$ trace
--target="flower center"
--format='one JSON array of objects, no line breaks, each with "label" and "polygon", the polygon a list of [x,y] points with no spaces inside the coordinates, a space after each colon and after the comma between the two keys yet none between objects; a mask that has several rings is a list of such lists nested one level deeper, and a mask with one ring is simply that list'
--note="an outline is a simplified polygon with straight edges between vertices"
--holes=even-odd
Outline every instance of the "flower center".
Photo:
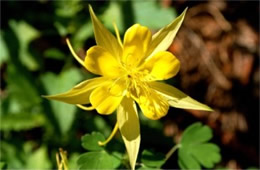
[{"label": "flower center", "polygon": [[149,87],[147,83],[146,82],[145,78],[146,76],[145,72],[140,71],[136,69],[129,69],[127,70],[126,71],[126,84],[127,96],[130,97],[130,96],[136,100],[137,100],[143,95],[148,95],[149,91]]}]

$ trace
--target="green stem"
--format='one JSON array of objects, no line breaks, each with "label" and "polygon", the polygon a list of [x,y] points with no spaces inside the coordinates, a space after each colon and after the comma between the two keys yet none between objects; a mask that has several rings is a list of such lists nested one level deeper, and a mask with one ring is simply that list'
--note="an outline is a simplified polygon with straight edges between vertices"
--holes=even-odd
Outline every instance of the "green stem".
[{"label": "green stem", "polygon": [[172,147],[170,151],[166,154],[166,162],[168,160],[177,149],[181,147],[181,144],[176,144],[176,145]]}]

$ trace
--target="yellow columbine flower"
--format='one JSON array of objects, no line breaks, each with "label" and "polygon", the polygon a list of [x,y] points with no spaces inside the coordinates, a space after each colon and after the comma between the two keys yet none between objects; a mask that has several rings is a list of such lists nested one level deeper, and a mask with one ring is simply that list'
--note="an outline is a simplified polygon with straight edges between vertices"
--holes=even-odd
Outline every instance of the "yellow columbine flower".
[{"label": "yellow columbine flower", "polygon": [[[177,89],[169,85],[155,81],[168,79],[176,75],[180,68],[180,62],[173,54],[167,51],[183,21],[186,10],[170,24],[163,28],[153,35],[149,29],[139,24],[135,24],[126,31],[123,42],[121,41],[117,27],[114,25],[117,37],[113,36],[102,24],[98,19],[90,6],[89,9],[94,29],[94,32],[97,45],[92,47],[88,50],[84,61],[79,58],[74,51],[69,41],[67,40],[68,45],[74,57],[88,70],[93,73],[102,76],[84,81],[65,93],[51,96],[47,96],[47,98],[62,101],[71,104],[75,104],[79,107],[85,110],[96,109],[98,113],[105,115],[109,115],[117,109],[117,122],[113,131],[109,138],[104,142],[100,142],[101,145],[106,144],[113,136],[119,128],[127,150],[129,157],[131,168],[134,169],[139,149],[140,141],[140,129],[136,103],[139,105],[143,113],[147,118],[155,120],[160,118],[166,115],[170,106],[178,108],[212,111],[209,107],[196,101]],[[86,107],[86,104],[91,106]]]}]

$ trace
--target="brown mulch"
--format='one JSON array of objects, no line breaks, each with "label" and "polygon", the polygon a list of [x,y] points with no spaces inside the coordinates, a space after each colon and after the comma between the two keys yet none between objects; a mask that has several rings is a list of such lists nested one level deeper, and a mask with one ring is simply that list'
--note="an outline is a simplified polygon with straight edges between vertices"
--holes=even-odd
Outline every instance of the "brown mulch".
[{"label": "brown mulch", "polygon": [[[181,69],[178,77],[179,81],[177,86],[192,97],[211,106],[215,112],[207,112],[187,110],[193,119],[201,121],[213,128],[215,135],[215,139],[221,147],[223,160],[219,165],[233,169],[244,169],[250,166],[259,166],[259,64],[259,36],[258,27],[252,24],[252,20],[247,19],[247,16],[243,17],[239,14],[244,5],[255,6],[252,4],[237,4],[224,1],[210,1],[206,2],[191,3],[192,5],[189,9],[183,25],[169,50],[178,57],[181,63]],[[180,124],[184,120],[180,118],[183,115],[177,115],[170,121],[165,122],[165,133],[170,136],[172,135],[178,138],[182,130],[177,128],[176,124]],[[171,5],[181,9],[189,5],[189,1],[178,1]],[[259,22],[259,8],[255,1],[256,7],[248,10],[256,10],[255,22]]]}]

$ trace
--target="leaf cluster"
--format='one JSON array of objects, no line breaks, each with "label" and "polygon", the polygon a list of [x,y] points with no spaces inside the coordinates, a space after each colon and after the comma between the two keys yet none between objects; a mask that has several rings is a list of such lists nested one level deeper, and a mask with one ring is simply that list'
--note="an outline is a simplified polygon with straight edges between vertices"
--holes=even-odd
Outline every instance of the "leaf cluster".
[{"label": "leaf cluster", "polygon": [[[212,168],[221,160],[220,149],[216,144],[208,142],[212,137],[212,131],[209,127],[198,122],[191,125],[185,130],[182,136],[180,143],[176,145],[178,149],[178,164],[181,169],[201,169],[202,166],[206,168]],[[89,151],[88,152],[81,154],[77,162],[80,169],[103,169],[110,168],[108,169],[125,168],[129,168],[127,164],[125,164],[124,155],[122,154],[109,151],[109,146],[107,147],[99,146],[98,141],[104,141],[105,137],[101,133],[97,132],[92,132],[91,134],[87,134],[82,137],[82,147]],[[165,154],[151,150],[143,150],[137,166],[138,169],[161,169],[166,162],[170,159],[166,157]]]}]

